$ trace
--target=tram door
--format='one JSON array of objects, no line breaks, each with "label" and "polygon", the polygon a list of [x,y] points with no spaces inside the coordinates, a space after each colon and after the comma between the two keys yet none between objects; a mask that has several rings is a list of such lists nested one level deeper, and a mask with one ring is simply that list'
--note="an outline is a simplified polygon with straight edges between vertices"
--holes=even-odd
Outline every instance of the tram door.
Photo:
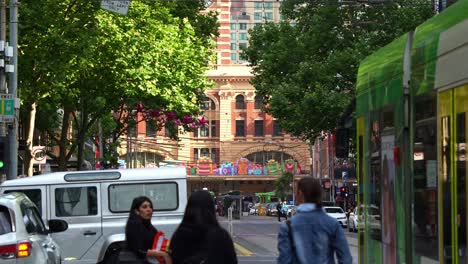
[{"label": "tram door", "polygon": [[467,214],[468,196],[465,194],[468,192],[467,177],[467,161],[466,154],[468,123],[468,84],[461,87],[439,93],[438,128],[439,132],[438,136],[439,156],[439,197],[440,211],[439,218],[440,242],[439,249],[441,258],[444,263],[468,263],[467,252]]}]

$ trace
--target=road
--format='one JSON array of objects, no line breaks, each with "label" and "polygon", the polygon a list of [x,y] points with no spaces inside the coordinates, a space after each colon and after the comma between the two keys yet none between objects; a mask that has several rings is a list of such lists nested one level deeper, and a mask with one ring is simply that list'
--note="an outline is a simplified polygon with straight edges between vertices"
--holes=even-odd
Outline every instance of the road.
[{"label": "road", "polygon": [[[246,264],[263,263],[265,264],[276,263],[276,259],[278,254],[277,245],[277,236],[279,228],[279,223],[276,217],[251,216],[242,217],[241,220],[233,220],[233,238],[239,261],[240,264]],[[348,241],[353,259],[353,263],[357,263],[358,242],[356,233],[350,233],[346,230],[344,230]],[[223,227],[227,228],[228,223],[226,218],[220,218],[219,220]]]}]

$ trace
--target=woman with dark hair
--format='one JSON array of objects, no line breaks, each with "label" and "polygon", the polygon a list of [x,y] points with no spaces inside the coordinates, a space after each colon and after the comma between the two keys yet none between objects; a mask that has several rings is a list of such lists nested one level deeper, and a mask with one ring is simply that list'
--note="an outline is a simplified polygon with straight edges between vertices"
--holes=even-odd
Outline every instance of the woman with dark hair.
[{"label": "woman with dark hair", "polygon": [[237,259],[232,239],[226,230],[221,227],[216,218],[214,202],[209,192],[205,191],[197,191],[190,196],[187,205],[182,222],[174,233],[169,245],[172,258],[174,264],[221,264],[237,264]]},{"label": "woman with dark hair", "polygon": [[142,263],[149,263],[146,257],[162,257],[165,261],[166,264],[171,264],[172,262],[168,253],[163,251],[153,250],[152,247],[154,238],[157,232],[156,228],[152,225],[151,221],[153,210],[153,206],[152,201],[147,197],[141,196],[134,199],[131,206],[130,213],[125,229],[126,239],[128,249],[134,253],[140,259]]}]

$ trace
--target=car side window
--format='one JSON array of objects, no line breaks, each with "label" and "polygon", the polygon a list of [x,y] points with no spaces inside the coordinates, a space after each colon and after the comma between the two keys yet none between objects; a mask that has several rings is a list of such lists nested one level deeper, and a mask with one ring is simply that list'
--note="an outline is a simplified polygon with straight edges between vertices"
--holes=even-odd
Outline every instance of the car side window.
[{"label": "car side window", "polygon": [[22,212],[23,220],[24,223],[26,228],[26,231],[31,234],[46,234],[47,232],[44,224],[37,210],[37,208],[30,206],[24,203],[21,203],[20,207]]},{"label": "car side window", "polygon": [[92,186],[88,187],[81,187],[59,188],[55,189],[55,215],[59,217],[88,216],[97,215],[98,213],[97,188]]},{"label": "car side window", "polygon": [[41,190],[39,189],[16,189],[14,190],[5,190],[4,194],[5,193],[18,192],[24,193],[37,207],[40,213],[41,211],[42,213],[42,201]]},{"label": "car side window", "polygon": [[11,221],[10,214],[7,207],[1,206],[0,207],[0,235],[6,234],[12,232],[12,225]]}]

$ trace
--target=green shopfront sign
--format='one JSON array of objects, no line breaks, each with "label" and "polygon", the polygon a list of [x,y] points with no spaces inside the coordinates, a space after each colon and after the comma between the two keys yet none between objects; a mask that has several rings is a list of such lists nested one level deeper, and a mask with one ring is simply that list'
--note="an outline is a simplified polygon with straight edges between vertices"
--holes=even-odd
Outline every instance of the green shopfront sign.
[{"label": "green shopfront sign", "polygon": [[13,95],[5,94],[1,94],[0,97],[0,122],[13,122],[14,118],[15,111],[15,99],[11,96]]}]

